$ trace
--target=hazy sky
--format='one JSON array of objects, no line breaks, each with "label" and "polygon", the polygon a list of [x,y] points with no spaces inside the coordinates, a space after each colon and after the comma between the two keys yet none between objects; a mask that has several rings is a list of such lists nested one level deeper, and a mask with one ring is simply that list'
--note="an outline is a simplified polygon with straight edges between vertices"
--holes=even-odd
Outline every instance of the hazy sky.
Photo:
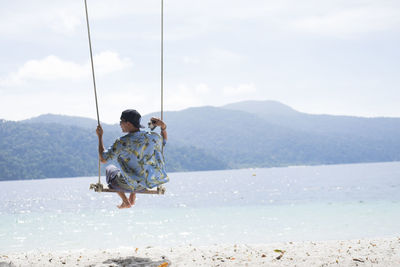
[{"label": "hazy sky", "polygon": [[[199,1],[181,0],[165,0],[165,110],[179,110],[188,107],[210,105],[217,106],[244,100],[277,100],[302,112],[364,116],[400,116],[400,0],[334,0],[330,1],[312,0],[203,0]],[[93,89],[83,0],[21,0],[15,1],[1,0],[0,16],[0,119],[19,120],[47,113],[74,115],[95,118],[96,114]],[[143,114],[160,110],[160,0],[88,0],[101,121],[118,123],[121,110],[134,107]]]}]

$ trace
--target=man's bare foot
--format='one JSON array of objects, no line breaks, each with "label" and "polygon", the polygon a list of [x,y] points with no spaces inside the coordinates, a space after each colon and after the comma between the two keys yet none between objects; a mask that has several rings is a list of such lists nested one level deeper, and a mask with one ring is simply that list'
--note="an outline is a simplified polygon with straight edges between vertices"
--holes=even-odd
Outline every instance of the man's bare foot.
[{"label": "man's bare foot", "polygon": [[123,204],[116,206],[120,209],[129,208],[131,208],[131,205],[129,203],[123,202],[121,203]]},{"label": "man's bare foot", "polygon": [[136,197],[136,193],[130,193],[129,200],[130,205],[133,206],[135,203]]}]

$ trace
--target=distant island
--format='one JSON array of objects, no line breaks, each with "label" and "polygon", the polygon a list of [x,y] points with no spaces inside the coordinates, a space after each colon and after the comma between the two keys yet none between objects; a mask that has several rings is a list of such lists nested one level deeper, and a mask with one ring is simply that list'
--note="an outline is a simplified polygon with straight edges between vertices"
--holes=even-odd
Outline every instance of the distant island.
[{"label": "distant island", "polygon": [[[400,161],[400,118],[368,118],[347,116],[317,115],[302,113],[276,101],[244,101],[220,107],[206,106],[164,113],[169,132],[169,140],[165,150],[165,156],[168,171],[186,171],[217,170],[238,168],[351,163]],[[0,180],[10,180],[89,176],[97,175],[97,141],[94,129],[98,122],[87,118],[59,115],[48,114],[22,121],[12,121],[0,120]],[[115,138],[121,135],[119,125],[102,124],[105,131],[105,144],[109,146]],[[148,114],[142,118],[145,123],[153,114]]]}]

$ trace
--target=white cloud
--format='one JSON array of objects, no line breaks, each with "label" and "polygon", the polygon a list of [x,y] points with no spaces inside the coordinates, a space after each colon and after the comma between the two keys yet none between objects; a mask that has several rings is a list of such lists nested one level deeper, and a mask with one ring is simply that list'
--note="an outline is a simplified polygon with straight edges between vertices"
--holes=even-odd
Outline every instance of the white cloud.
[{"label": "white cloud", "polygon": [[238,65],[244,58],[244,56],[234,52],[227,49],[220,49],[215,48],[202,52],[202,55],[183,56],[182,62],[187,65],[195,65],[199,66],[203,65],[210,66],[207,68],[218,69],[225,68],[229,66]]},{"label": "white cloud", "polygon": [[[185,21],[185,23],[175,23],[169,29],[167,37],[174,40],[189,38],[198,35],[204,35],[214,32],[230,32],[236,28],[238,33],[248,30],[258,30],[261,36],[270,30],[274,31],[278,29],[282,33],[288,32],[290,34],[293,30],[303,33],[321,34],[339,37],[347,37],[352,34],[372,33],[392,29],[397,31],[400,27],[400,1],[348,0],[337,0],[331,1],[309,0],[305,1],[291,0],[272,1],[260,0],[253,0],[249,3],[241,0],[225,1],[205,0],[195,3],[188,1],[178,1],[168,4],[172,6],[169,11],[171,21]],[[241,28],[241,23],[251,22],[253,29],[247,29]]]},{"label": "white cloud", "polygon": [[211,56],[215,61],[234,62],[239,62],[243,57],[241,55],[226,49],[213,49],[211,52]]},{"label": "white cloud", "polygon": [[[39,60],[29,60],[20,68],[16,71],[3,78],[0,78],[0,86],[4,87],[9,86],[19,86],[31,80],[44,81],[53,81],[66,79],[77,80],[83,78],[87,79],[91,72],[90,62],[88,62],[81,64],[70,61],[63,60],[56,56],[51,55]],[[114,72],[120,71],[131,66],[132,64],[130,58],[121,58],[117,53],[110,51],[106,51],[94,56],[95,73],[103,75]]]},{"label": "white cloud", "polygon": [[[172,110],[204,105],[219,105],[247,99],[275,99],[283,102],[301,99],[305,106],[311,101],[309,96],[321,91],[316,100],[328,106],[332,100],[323,92],[333,84],[343,84],[351,76],[352,83],[348,91],[365,90],[372,100],[379,94],[389,95],[391,99],[397,99],[399,79],[396,75],[396,63],[400,14],[400,2],[396,0],[335,0],[331,1],[311,0],[253,0],[249,2],[241,0],[210,0],[196,1],[173,0],[165,2],[165,109]],[[42,113],[53,112],[61,105],[46,102],[58,97],[58,102],[67,101],[61,113],[73,112],[71,106],[83,115],[93,113],[93,106],[86,103],[92,100],[91,70],[87,52],[87,38],[84,5],[83,1],[58,1],[48,0],[34,1],[7,1],[6,8],[0,9],[0,27],[2,59],[0,66],[1,114],[11,116],[21,110],[28,114],[36,109]],[[136,107],[144,113],[159,109],[159,0],[88,0],[92,31],[92,41],[97,51],[110,50],[95,56],[95,68],[102,116],[114,119],[120,111],[119,106]],[[336,93],[338,101],[347,94],[344,90]],[[135,71],[125,71],[133,64],[129,58],[135,59]],[[347,41],[351,38],[362,38],[362,42]],[[38,107],[31,103],[24,106],[22,99],[28,103],[33,99]],[[337,42],[330,42],[332,38],[343,38]],[[344,64],[348,62],[352,64],[348,69]],[[375,79],[377,83],[371,84],[370,79]]]},{"label": "white cloud", "polygon": [[120,58],[120,56],[115,52],[110,51],[106,51],[99,54],[94,57],[94,62],[96,69],[94,70],[100,74],[106,74],[119,71],[124,70],[124,69],[132,66],[132,61],[128,58]]},{"label": "white cloud", "polygon": [[196,57],[184,56],[183,58],[183,62],[186,64],[191,64],[196,65],[200,63],[200,60],[197,58]]},{"label": "white cloud", "polygon": [[[100,101],[100,112],[101,120],[111,123],[117,123],[121,112],[123,110],[132,108],[137,110],[143,115],[150,112],[159,109],[159,104],[155,101],[151,101],[150,95],[146,93],[143,87],[139,88],[130,86],[130,90],[124,90],[124,92],[117,92],[113,91],[101,93],[101,97],[103,101]],[[154,98],[158,100],[160,98]]]},{"label": "white cloud", "polygon": [[323,35],[327,35],[345,38],[350,37],[357,37],[361,34],[365,34],[383,31],[393,29],[398,29],[400,26],[400,11],[399,7],[381,5],[367,4],[362,6],[341,8],[342,9],[334,8],[331,10],[321,12],[317,10],[302,17],[294,20],[289,23],[290,26],[296,30],[309,33]]},{"label": "white cloud", "polygon": [[166,109],[173,110],[182,109],[194,106],[199,106],[209,104],[211,100],[209,95],[212,90],[207,84],[203,83],[193,85],[181,84],[177,85],[179,86],[170,87],[170,89],[165,92],[166,105]]},{"label": "white cloud", "polygon": [[223,89],[223,93],[225,96],[232,97],[245,97],[249,95],[247,94],[252,94],[256,92],[257,91],[256,87],[253,83],[250,83],[246,84],[239,84],[239,85],[235,87],[229,86],[224,87]]},{"label": "white cloud", "polygon": [[160,1],[156,0],[140,1],[142,0],[114,0],[111,4],[109,0],[97,0],[95,1],[88,1],[88,6],[89,14],[90,18],[97,19],[102,19],[119,18],[124,16],[141,15],[152,15],[160,13]]},{"label": "white cloud", "polygon": [[66,33],[71,33],[75,31],[78,27],[81,27],[82,23],[82,18],[74,14],[69,14],[66,12],[60,12],[60,14],[56,17],[51,18],[52,22],[50,27],[55,31],[57,32]]},{"label": "white cloud", "polygon": [[[343,34],[360,33],[399,28],[399,1],[364,1],[340,0],[330,1],[310,0],[306,1],[290,0],[275,1],[257,0],[252,0],[251,4],[241,0],[226,1],[214,0],[206,0],[198,2],[177,0],[165,2],[165,14],[166,40],[181,40],[215,32],[232,31],[236,24],[243,21],[258,21],[256,26],[261,32],[267,27],[276,29],[289,30],[322,34]],[[7,9],[0,10],[0,34],[23,35],[49,28],[58,33],[68,34],[84,28],[85,20],[83,1],[47,1],[38,2],[16,1],[8,3]],[[150,1],[116,0],[111,3],[107,0],[99,0],[97,1],[88,1],[89,16],[93,25],[100,21],[105,21],[109,24],[118,22],[114,25],[122,28],[127,27],[120,24],[122,18],[129,18],[124,22],[134,22],[140,19],[149,22],[139,29],[145,31],[154,26],[151,22],[155,19],[158,23],[160,12],[160,2],[155,0]],[[144,34],[142,38],[153,38],[152,34]],[[141,34],[141,31],[136,31],[136,36]]]},{"label": "white cloud", "polygon": [[3,8],[0,12],[0,33],[5,34],[12,35],[14,39],[18,34],[22,37],[27,36],[32,36],[33,33],[36,33],[49,29],[55,32],[63,34],[69,34],[79,28],[84,21],[84,15],[83,2],[69,1],[44,1],[12,1],[7,4],[7,8]]},{"label": "white cloud", "polygon": [[197,94],[206,94],[210,93],[211,90],[207,84],[203,83],[196,85],[194,89],[194,92]]}]

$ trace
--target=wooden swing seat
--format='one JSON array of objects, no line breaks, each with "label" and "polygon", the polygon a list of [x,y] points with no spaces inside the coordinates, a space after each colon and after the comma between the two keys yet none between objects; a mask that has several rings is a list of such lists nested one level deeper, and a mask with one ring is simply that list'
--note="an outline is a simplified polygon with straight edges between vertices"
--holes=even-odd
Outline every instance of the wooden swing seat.
[{"label": "wooden swing seat", "polygon": [[[134,193],[143,194],[152,194],[163,195],[165,194],[166,188],[163,186],[158,186],[156,190],[145,189],[143,190],[134,192]],[[97,184],[92,184],[90,185],[90,189],[92,189],[96,192],[120,192],[117,190],[108,188],[103,186],[103,184],[99,183],[95,183]]]}]

